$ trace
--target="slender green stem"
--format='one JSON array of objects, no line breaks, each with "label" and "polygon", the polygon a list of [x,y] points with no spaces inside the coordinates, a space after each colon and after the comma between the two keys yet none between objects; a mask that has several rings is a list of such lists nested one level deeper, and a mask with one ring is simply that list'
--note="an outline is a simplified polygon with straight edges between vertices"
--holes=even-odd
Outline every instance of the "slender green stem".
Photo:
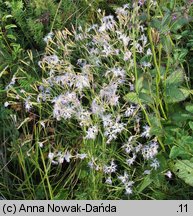
[{"label": "slender green stem", "polygon": [[40,150],[41,156],[44,169],[45,173],[45,176],[47,183],[50,196],[50,199],[53,200],[53,196],[52,189],[49,179],[48,174],[48,168],[46,166],[43,154],[41,150],[40,148]]},{"label": "slender green stem", "polygon": [[154,64],[156,68],[157,73],[156,74],[156,88],[157,98],[156,102],[157,100],[157,105],[159,105],[161,109],[163,115],[166,120],[167,118],[167,117],[164,110],[162,103],[162,100],[160,98],[160,89],[159,87],[161,79],[161,74],[159,66],[157,62],[157,58],[154,45],[153,42],[152,36],[151,33],[151,28],[149,25],[148,30],[148,35],[150,42],[151,47],[153,55],[153,58]]},{"label": "slender green stem", "polygon": [[62,0],[60,0],[60,1],[57,8],[54,18],[53,22],[52,23],[50,32],[52,32],[56,19],[59,9],[62,3]]}]

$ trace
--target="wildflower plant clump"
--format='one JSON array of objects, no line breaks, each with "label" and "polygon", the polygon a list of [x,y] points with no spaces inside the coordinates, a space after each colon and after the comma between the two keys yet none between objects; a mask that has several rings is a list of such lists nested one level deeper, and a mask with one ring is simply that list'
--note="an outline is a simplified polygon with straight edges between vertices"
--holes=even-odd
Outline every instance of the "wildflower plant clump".
[{"label": "wildflower plant clump", "polygon": [[[71,31],[66,29],[49,33],[44,39],[46,45],[45,54],[38,63],[42,73],[42,80],[31,85],[31,91],[27,92],[17,87],[17,91],[11,87],[23,77],[14,77],[7,87],[9,97],[15,100],[22,100],[28,113],[33,110],[39,117],[36,124],[41,132],[52,125],[54,129],[54,136],[41,137],[37,140],[39,147],[51,169],[56,170],[62,165],[67,169],[72,166],[79,167],[75,175],[77,179],[74,187],[75,199],[85,193],[90,194],[88,198],[94,199],[115,198],[136,198],[150,182],[150,177],[157,179],[172,175],[167,166],[161,167],[160,162],[163,158],[160,153],[164,150],[161,141],[157,135],[153,133],[148,114],[157,101],[156,84],[157,77],[153,78],[150,83],[144,79],[143,74],[149,75],[154,68],[153,50],[148,35],[148,28],[140,17],[143,5],[136,1],[132,4],[126,4],[116,9],[114,15],[106,15],[104,11],[97,10],[98,22],[87,26],[79,26]],[[142,92],[143,100],[138,100],[134,97],[139,94],[142,85],[147,85],[146,91]],[[147,98],[148,85],[155,87],[155,93],[151,91],[151,97]],[[157,7],[156,2],[150,0],[150,7]],[[160,107],[160,112],[164,117],[164,110]],[[7,106],[15,102],[11,101],[5,105]],[[29,157],[36,153],[31,151]]]}]

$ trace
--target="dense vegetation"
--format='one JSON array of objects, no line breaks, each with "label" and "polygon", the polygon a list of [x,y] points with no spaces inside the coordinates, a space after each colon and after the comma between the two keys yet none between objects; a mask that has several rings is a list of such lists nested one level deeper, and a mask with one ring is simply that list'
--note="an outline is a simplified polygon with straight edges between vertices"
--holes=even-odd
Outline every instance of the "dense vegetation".
[{"label": "dense vegetation", "polygon": [[156,1],[152,0],[97,0],[93,1],[81,0],[12,0],[6,1],[0,0],[0,189],[0,199],[189,199],[193,198],[193,72],[193,0]]}]

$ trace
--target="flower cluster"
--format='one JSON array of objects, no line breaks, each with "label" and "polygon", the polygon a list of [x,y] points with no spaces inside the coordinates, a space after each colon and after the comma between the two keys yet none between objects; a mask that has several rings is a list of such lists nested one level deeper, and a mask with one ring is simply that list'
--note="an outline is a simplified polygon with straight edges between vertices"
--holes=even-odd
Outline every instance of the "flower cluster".
[{"label": "flower cluster", "polygon": [[[137,166],[137,161],[144,163],[149,162],[148,166],[155,170],[159,167],[159,163],[156,157],[158,153],[159,145],[158,141],[152,137],[151,128],[143,117],[142,109],[139,104],[125,101],[124,97],[126,93],[131,92],[135,93],[136,87],[134,69],[135,71],[134,61],[137,61],[138,68],[143,72],[152,67],[151,57],[152,53],[146,34],[146,28],[138,18],[141,2],[140,0],[139,4],[131,6],[127,4],[116,10],[116,17],[109,15],[105,16],[100,10],[98,14],[101,22],[89,26],[81,27],[71,33],[67,30],[50,33],[44,39],[48,47],[44,56],[38,64],[45,72],[40,86],[38,82],[38,90],[30,96],[26,94],[25,103],[26,112],[30,110],[34,104],[51,107],[52,113],[48,116],[58,124],[65,125],[71,124],[71,130],[74,130],[80,139],[82,143],[78,148],[85,153],[72,155],[74,151],[73,146],[64,152],[57,149],[48,153],[48,158],[52,164],[62,164],[65,160],[68,164],[73,158],[85,159],[89,167],[95,171],[103,174],[106,183],[112,186],[114,177],[124,186],[125,192],[128,195],[132,194],[134,181],[131,181],[128,173],[132,173],[132,166]],[[15,82],[16,78],[14,76],[8,87],[12,86]],[[117,160],[121,160],[125,166],[118,165]],[[139,61],[146,56],[145,61]],[[139,56],[136,60],[134,54]],[[134,28],[137,34],[133,34]],[[123,176],[118,174],[124,172]],[[135,9],[135,13],[131,12]],[[133,19],[134,13],[136,17]],[[48,42],[52,39],[52,43]]]},{"label": "flower cluster", "polygon": [[82,154],[77,153],[77,154],[73,156],[69,151],[64,152],[60,151],[56,152],[58,153],[54,152],[49,152],[48,154],[48,158],[53,165],[55,165],[62,164],[65,160],[68,164],[70,162],[71,158],[77,159],[81,159],[82,160],[86,158],[87,158],[87,154],[84,153]]},{"label": "flower cluster", "polygon": [[76,114],[80,107],[80,101],[79,101],[75,92],[66,92],[63,96],[63,94],[53,99],[54,107],[53,111],[53,115],[57,120],[61,120],[61,118],[68,119],[72,117],[72,116]]},{"label": "flower cluster", "polygon": [[133,190],[132,192],[132,185],[135,183],[133,181],[129,181],[129,176],[125,171],[123,176],[118,176],[118,178],[124,186],[125,188],[125,194],[128,195],[132,194]]}]

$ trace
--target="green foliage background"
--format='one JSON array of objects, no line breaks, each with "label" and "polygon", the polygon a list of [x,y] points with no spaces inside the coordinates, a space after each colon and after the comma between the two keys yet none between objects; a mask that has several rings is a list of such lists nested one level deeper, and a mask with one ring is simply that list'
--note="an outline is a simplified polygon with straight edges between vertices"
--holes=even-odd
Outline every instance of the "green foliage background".
[{"label": "green foliage background", "polygon": [[[18,108],[13,107],[9,109],[4,108],[4,103],[7,100],[5,87],[14,74],[23,74],[23,70],[28,72],[25,74],[26,78],[19,83],[27,90],[33,82],[38,81],[41,77],[41,73],[37,63],[41,59],[46,45],[43,39],[50,31],[61,30],[65,28],[71,29],[87,23],[93,23],[96,18],[96,10],[99,8],[106,10],[107,14],[113,13],[113,9],[132,1],[120,0],[98,0],[94,1],[80,0],[10,0],[8,1],[0,0],[0,197],[8,199],[88,199],[88,194],[80,188],[76,188],[77,176],[73,174],[79,169],[74,164],[69,166],[64,170],[58,168],[57,175],[52,178],[49,186],[45,189],[43,178],[49,179],[49,175],[53,175],[52,170],[47,171],[44,164],[38,163],[37,157],[43,158],[43,153],[38,148],[36,157],[33,161],[29,161],[24,153],[26,149],[18,148],[20,142],[26,139],[32,127],[30,124],[19,129],[15,119],[25,119],[26,114]],[[147,24],[159,31],[160,37],[160,43],[165,53],[163,57],[169,68],[176,68],[179,64],[183,70],[177,71],[169,76],[166,81],[166,85],[162,93],[163,97],[162,103],[167,115],[167,121],[160,117],[158,125],[154,115],[149,117],[152,122],[154,127],[155,133],[161,134],[166,151],[160,159],[164,165],[168,163],[175,176],[166,185],[161,177],[153,180],[148,176],[138,188],[139,192],[135,199],[193,199],[193,104],[192,99],[193,79],[193,18],[192,1],[179,0],[175,1],[164,1],[160,0],[160,10],[150,16],[154,18]],[[146,104],[151,104],[151,99],[148,94],[148,90],[144,88],[144,94],[136,95],[126,95],[125,97],[133,102],[140,101]],[[101,194],[100,198],[119,199],[119,193],[111,197],[106,197]],[[45,191],[50,189],[50,186],[54,190],[52,198]],[[143,14],[142,19],[146,19],[147,14]],[[184,86],[189,87],[189,90],[183,90]],[[84,172],[80,178],[85,179]],[[76,194],[73,194],[72,190],[76,190]],[[188,79],[187,81],[184,77],[184,73]],[[160,130],[160,123],[162,126],[162,130]],[[140,82],[138,86],[143,86]],[[167,34],[172,40],[168,39]],[[72,182],[69,187],[66,186]],[[29,146],[25,144],[25,148]],[[178,18],[173,19],[174,16]]]}]

